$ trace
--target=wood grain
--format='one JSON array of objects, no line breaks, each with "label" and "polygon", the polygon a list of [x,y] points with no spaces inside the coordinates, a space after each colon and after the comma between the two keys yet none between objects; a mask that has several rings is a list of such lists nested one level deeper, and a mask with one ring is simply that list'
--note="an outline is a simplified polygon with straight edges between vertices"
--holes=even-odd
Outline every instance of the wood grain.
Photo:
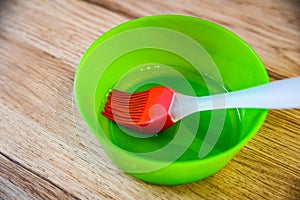
[{"label": "wood grain", "polygon": [[270,111],[265,123],[257,134],[226,167],[216,174],[204,180],[181,186],[159,186],[145,183],[125,174],[109,161],[91,133],[87,128],[76,111],[73,98],[73,86],[74,74],[81,57],[90,44],[103,33],[113,27],[130,19],[147,15],[167,13],[175,13],[195,16],[215,22],[227,28],[240,36],[250,44],[262,59],[272,80],[296,76],[300,75],[300,62],[299,1],[258,1],[243,0],[225,1],[198,1],[194,0],[188,1],[176,0],[172,1],[102,0],[57,0],[53,1],[39,0],[24,1],[12,0],[0,1],[0,136],[0,199],[300,199],[300,193],[300,110]]},{"label": "wood grain", "polygon": [[[13,192],[4,188],[1,190],[7,193],[2,193],[2,198],[8,198],[13,197],[10,195],[15,195],[15,199],[21,198],[23,199],[32,198],[57,199],[78,199],[70,194],[62,188],[52,183],[47,179],[41,177],[30,169],[23,166],[19,163],[11,159],[7,156],[2,153],[0,155],[1,167],[0,171],[2,175],[3,182],[8,182],[7,185],[11,184],[14,189]],[[16,195],[14,192],[15,190],[19,191]],[[1,185],[2,187],[5,185]]]}]

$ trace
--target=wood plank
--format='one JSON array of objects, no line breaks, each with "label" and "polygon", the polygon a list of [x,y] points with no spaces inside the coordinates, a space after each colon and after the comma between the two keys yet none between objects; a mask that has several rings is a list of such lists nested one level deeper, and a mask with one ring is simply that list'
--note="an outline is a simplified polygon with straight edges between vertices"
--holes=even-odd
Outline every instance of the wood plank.
[{"label": "wood plank", "polygon": [[[67,198],[94,199],[204,199],[218,198],[223,199],[239,199],[243,198],[254,199],[297,199],[300,195],[299,131],[300,125],[300,109],[270,112],[264,126],[245,148],[220,172],[202,181],[187,185],[171,187],[148,184],[127,175],[118,169],[108,160],[103,151],[96,143],[78,115],[74,114],[72,96],[72,85],[74,73],[81,56],[90,43],[105,31],[129,19],[140,16],[168,12],[190,14],[217,22],[244,37],[253,46],[263,59],[273,80],[299,75],[299,34],[293,6],[280,0],[273,4],[268,1],[251,3],[250,1],[228,1],[226,6],[220,1],[168,1],[116,1],[100,1],[102,8],[94,4],[81,1],[48,1],[44,0],[26,1],[13,0],[0,4],[0,13],[0,127],[0,198],[44,198],[48,199],[55,198],[57,193]],[[76,126],[85,136],[89,146],[84,145],[81,137],[76,131]],[[236,12],[243,9],[249,12]],[[252,13],[260,13],[254,17]],[[268,11],[265,15],[265,6]]]},{"label": "wood plank", "polygon": [[50,182],[46,179],[38,174],[36,174],[29,169],[24,168],[23,166],[10,159],[2,153],[0,153],[0,161],[1,165],[0,172],[1,176],[0,183],[0,198],[7,199],[68,199],[78,199],[63,189]]},{"label": "wood plank", "polygon": [[[23,42],[46,52],[53,56],[63,59],[74,68],[76,68],[82,55],[92,42],[103,33],[113,27],[127,20],[127,19],[119,15],[97,6],[94,6],[82,1],[71,1],[73,0],[61,1],[57,0],[49,2],[43,0],[25,1],[12,0],[7,2],[0,12],[1,25],[0,30],[3,34],[7,34],[12,38]],[[5,9],[6,7],[10,9]]]}]

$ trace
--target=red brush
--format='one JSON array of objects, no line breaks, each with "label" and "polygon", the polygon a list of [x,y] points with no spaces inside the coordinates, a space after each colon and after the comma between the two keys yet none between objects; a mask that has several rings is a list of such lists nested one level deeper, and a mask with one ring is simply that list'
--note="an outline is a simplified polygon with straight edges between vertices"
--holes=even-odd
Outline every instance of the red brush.
[{"label": "red brush", "polygon": [[131,94],[115,90],[111,91],[108,97],[108,101],[105,105],[104,110],[102,114],[109,119],[125,127],[145,133],[156,133],[170,127],[176,122],[186,116],[195,112],[206,110],[229,108],[270,108],[274,109],[295,108],[300,107],[300,101],[299,94],[296,92],[300,86],[300,77],[297,77],[274,82],[259,86],[229,93],[200,97],[187,96],[176,92],[169,88],[161,86],[152,88],[146,91]]},{"label": "red brush", "polygon": [[106,104],[102,113],[104,116],[120,125],[140,132],[147,133],[156,133],[169,127],[173,125],[175,121],[173,121],[168,113],[173,98],[174,90],[164,87],[154,87],[149,90],[141,92],[133,93],[133,94],[122,92],[118,90],[114,90],[109,93],[108,100]]}]

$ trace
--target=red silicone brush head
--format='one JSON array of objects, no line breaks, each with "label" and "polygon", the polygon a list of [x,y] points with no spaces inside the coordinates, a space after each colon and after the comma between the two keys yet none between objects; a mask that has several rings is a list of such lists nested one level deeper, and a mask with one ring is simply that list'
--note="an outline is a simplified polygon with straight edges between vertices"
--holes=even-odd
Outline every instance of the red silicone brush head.
[{"label": "red silicone brush head", "polygon": [[114,90],[109,93],[108,100],[104,107],[104,110],[102,111],[102,115],[122,126],[144,133],[157,133],[173,125],[174,123],[171,118],[169,114],[169,109],[173,99],[174,90],[166,87],[158,86],[159,87],[154,87],[149,90],[141,92],[133,93],[132,94],[119,91],[120,90]]}]

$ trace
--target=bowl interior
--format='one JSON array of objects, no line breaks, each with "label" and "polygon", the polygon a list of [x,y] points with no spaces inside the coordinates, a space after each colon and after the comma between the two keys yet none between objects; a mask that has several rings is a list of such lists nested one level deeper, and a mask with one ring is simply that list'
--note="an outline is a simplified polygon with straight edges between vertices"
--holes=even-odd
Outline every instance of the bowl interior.
[{"label": "bowl interior", "polygon": [[[82,59],[75,77],[75,94],[78,107],[82,116],[114,161],[127,171],[133,170],[132,163],[127,159],[137,159],[135,164],[149,165],[149,163],[170,161],[185,165],[189,162],[202,162],[206,159],[211,159],[223,155],[229,158],[226,152],[237,152],[255,133],[263,122],[266,115],[266,110],[250,109],[232,109],[200,112],[185,118],[167,130],[154,136],[146,136],[120,127],[103,117],[100,113],[106,100],[106,96],[110,89],[115,88],[130,92],[141,91],[156,85],[164,85],[172,88],[179,92],[190,95],[197,96],[207,95],[242,89],[268,82],[268,76],[264,67],[257,55],[245,42],[235,35],[222,27],[206,21],[191,17],[172,15],[162,15],[142,18],[125,23],[111,30],[96,40],[87,51]],[[212,146],[206,154],[199,158],[199,149],[204,145]],[[215,139],[207,139],[207,134],[212,134],[219,132]],[[223,118],[223,121],[218,120],[218,116]],[[213,172],[205,172],[206,175]],[[225,164],[219,163],[220,167]]]}]

